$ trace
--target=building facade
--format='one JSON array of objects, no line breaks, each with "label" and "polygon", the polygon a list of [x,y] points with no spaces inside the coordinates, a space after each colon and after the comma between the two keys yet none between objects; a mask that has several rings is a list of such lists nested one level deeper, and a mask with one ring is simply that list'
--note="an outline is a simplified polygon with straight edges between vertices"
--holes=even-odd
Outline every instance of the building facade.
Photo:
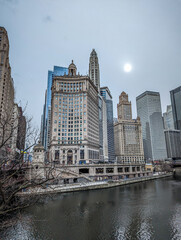
[{"label": "building facade", "polygon": [[162,115],[160,98],[160,94],[158,92],[146,91],[140,95],[136,98],[137,112],[138,117],[140,117],[142,128],[143,142],[145,159],[148,161],[151,160],[161,160],[165,159],[167,155],[166,151],[166,147],[164,133]]},{"label": "building facade", "polygon": [[50,143],[50,134],[51,116],[51,96],[52,92],[51,88],[52,88],[53,77],[56,76],[62,76],[68,73],[68,68],[56,66],[55,65],[53,71],[48,71],[48,75],[47,88],[45,94],[45,103],[43,109],[43,113],[41,119],[41,139],[40,139],[43,146],[44,146],[45,150],[47,150]]},{"label": "building facade", "polygon": [[180,130],[181,132],[181,86],[171,91],[170,92],[171,102],[173,114],[174,124],[175,129]]},{"label": "building facade", "polygon": [[15,103],[14,105],[12,118],[11,127],[12,136],[10,139],[10,152],[12,153],[11,155],[13,160],[23,160],[23,156],[25,148],[26,132],[26,119],[24,115],[23,117],[23,112],[21,107],[17,106],[19,105]]},{"label": "building facade", "polygon": [[137,120],[132,119],[132,116],[131,103],[128,99],[128,95],[124,92],[123,91],[119,97],[119,102],[117,106],[117,114],[118,116],[117,121],[114,126],[115,148],[115,152],[117,160],[117,162],[122,163],[144,163],[144,156],[143,145],[142,136],[141,123],[139,118],[135,119]]},{"label": "building facade", "polygon": [[[105,129],[103,132],[103,137],[105,140],[103,141],[105,141],[107,137],[107,142],[106,144],[105,142],[105,147],[108,146],[108,161],[115,161],[115,157],[114,140],[114,131],[113,114],[113,107],[112,96],[108,87],[101,87],[100,89],[100,93],[104,101],[104,103],[106,110],[106,114],[104,114],[103,123],[105,128],[107,122],[107,132]],[[107,134],[107,136],[106,138],[105,134]]]},{"label": "building facade", "polygon": [[16,153],[20,153],[19,149],[17,148],[18,132],[19,118],[19,114],[18,105],[16,104],[14,104],[12,119],[11,130],[12,128],[12,137],[10,138],[11,148],[12,158],[15,158]]},{"label": "building facade", "polygon": [[24,151],[25,149],[26,133],[26,126],[27,128],[26,118],[23,114],[23,112],[22,107],[18,107],[18,117],[19,115],[18,122],[18,130],[17,143],[17,147],[20,151]]},{"label": "building facade", "polygon": [[99,93],[100,91],[100,79],[99,64],[97,54],[95,50],[96,49],[93,49],[90,55],[89,64],[89,76],[91,80],[97,88],[98,90]]},{"label": "building facade", "polygon": [[7,32],[4,27],[0,27],[0,118],[1,116],[5,116],[5,118],[8,114],[12,114],[14,107],[14,85],[13,80],[11,76],[11,69],[9,61],[9,41],[8,37]]},{"label": "building facade", "polygon": [[169,129],[175,129],[174,126],[173,116],[172,109],[171,105],[168,105],[167,107],[167,111],[164,113],[163,114],[164,128],[164,129],[168,130]]},{"label": "building facade", "polygon": [[3,145],[0,150],[0,158],[3,158],[7,156],[7,151],[8,153],[10,148],[11,150],[13,140],[12,137],[12,126],[13,124],[12,119],[14,115],[14,85],[13,80],[11,76],[11,69],[9,61],[9,41],[7,32],[4,27],[0,27],[0,145]]},{"label": "building facade", "polygon": [[167,153],[167,157],[173,159],[180,159],[181,157],[181,145],[180,134],[180,130],[176,130],[172,129],[172,130],[169,129],[164,131],[165,135],[166,145]]},{"label": "building facade", "polygon": [[68,74],[63,76],[54,76],[53,80],[52,89],[51,114],[51,137],[49,155],[49,161],[64,164],[76,164],[89,163],[93,161],[97,161],[100,159],[99,154],[100,147],[99,142],[99,117],[98,94],[98,90],[88,76],[82,76],[76,73],[77,69],[73,62],[73,60],[68,69]]},{"label": "building facade", "polygon": [[99,155],[100,153],[100,160],[103,161],[104,161],[104,157],[103,146],[103,100],[101,96],[100,95],[99,93],[98,95],[98,100],[99,116],[99,139],[100,151]]}]

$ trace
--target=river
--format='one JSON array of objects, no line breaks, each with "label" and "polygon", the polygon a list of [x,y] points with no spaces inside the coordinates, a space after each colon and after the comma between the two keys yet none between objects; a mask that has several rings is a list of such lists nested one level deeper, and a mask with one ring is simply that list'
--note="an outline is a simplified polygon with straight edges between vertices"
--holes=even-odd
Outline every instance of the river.
[{"label": "river", "polygon": [[0,234],[0,239],[5,240],[123,240],[181,240],[181,182],[168,178],[147,182],[107,189],[61,194],[57,195],[52,199],[46,198],[43,203],[33,206],[23,212],[22,219],[13,227]]}]

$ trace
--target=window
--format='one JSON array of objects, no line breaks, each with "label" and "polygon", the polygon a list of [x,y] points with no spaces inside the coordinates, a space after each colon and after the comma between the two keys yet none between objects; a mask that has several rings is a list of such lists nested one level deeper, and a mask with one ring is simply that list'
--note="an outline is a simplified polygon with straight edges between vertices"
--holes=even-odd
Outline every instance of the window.
[{"label": "window", "polygon": [[104,169],[102,168],[96,168],[96,174],[100,174],[104,173]]},{"label": "window", "polygon": [[80,159],[84,159],[84,150],[80,150]]}]

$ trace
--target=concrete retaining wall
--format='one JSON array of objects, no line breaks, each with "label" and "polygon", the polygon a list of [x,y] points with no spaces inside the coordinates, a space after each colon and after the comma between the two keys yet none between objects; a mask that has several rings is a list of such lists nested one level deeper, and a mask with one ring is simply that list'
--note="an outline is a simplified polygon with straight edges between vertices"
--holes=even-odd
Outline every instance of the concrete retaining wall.
[{"label": "concrete retaining wall", "polygon": [[48,187],[45,189],[40,188],[32,189],[30,191],[18,193],[19,196],[36,195],[44,195],[60,193],[72,192],[79,191],[93,190],[98,189],[102,189],[114,187],[131,184],[136,183],[153,180],[161,178],[169,177],[173,175],[172,173],[169,173],[165,174],[147,177],[143,177],[125,180],[118,181],[98,182],[84,183],[72,184],[74,185],[61,186],[53,185],[55,186]]}]

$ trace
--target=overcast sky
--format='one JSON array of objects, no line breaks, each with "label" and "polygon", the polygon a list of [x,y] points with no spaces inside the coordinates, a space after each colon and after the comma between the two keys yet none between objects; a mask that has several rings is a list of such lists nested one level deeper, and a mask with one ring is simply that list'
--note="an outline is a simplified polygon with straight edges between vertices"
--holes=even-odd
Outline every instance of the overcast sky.
[{"label": "overcast sky", "polygon": [[[129,97],[132,102],[133,117],[136,117],[136,96],[147,90],[159,91],[161,95],[162,111],[166,111],[166,105],[170,104],[170,96],[169,91],[181,85],[181,0],[0,0],[0,26],[5,27],[8,32],[10,44],[10,61],[16,92],[16,102],[21,101],[24,106],[28,101],[28,114],[34,116],[35,123],[40,126],[40,120],[43,108],[45,90],[47,86],[47,80],[48,70],[52,70],[54,65],[67,67],[73,58],[79,72],[83,75],[88,73],[89,56],[93,47],[97,52],[100,66],[101,86],[108,86],[113,96],[114,110],[114,116],[117,116],[117,108],[118,98],[121,92],[124,91],[129,94]],[[133,70],[128,73],[124,72],[123,67],[126,62],[132,64]]]}]

